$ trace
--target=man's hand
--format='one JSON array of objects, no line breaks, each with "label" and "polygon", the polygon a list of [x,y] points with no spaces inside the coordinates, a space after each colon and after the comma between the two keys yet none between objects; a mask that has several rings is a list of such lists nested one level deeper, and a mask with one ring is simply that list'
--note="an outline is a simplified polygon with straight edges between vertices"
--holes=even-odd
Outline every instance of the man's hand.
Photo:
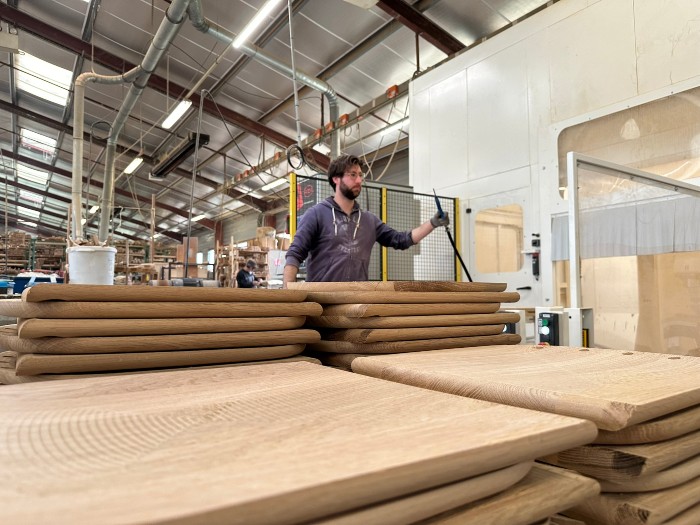
[{"label": "man's hand", "polygon": [[435,228],[442,226],[449,226],[449,214],[447,213],[442,214],[442,217],[440,212],[436,212],[436,213],[430,220],[431,225]]}]

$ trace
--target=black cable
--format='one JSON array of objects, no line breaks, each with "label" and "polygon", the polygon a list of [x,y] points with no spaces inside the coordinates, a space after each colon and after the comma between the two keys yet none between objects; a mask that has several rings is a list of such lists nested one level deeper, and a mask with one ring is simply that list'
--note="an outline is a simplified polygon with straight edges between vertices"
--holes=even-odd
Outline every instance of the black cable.
[{"label": "black cable", "polygon": [[[288,164],[295,170],[299,170],[304,167],[307,163],[305,154],[302,148],[300,148],[297,144],[293,144],[287,148],[286,152],[286,156]],[[295,166],[293,162],[292,163],[292,158],[294,155],[299,156],[300,160],[299,164]]]}]

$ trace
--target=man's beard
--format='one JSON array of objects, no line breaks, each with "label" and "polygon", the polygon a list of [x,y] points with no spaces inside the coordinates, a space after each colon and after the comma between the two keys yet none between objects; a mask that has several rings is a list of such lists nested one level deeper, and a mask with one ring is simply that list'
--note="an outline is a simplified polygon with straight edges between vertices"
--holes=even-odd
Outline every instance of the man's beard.
[{"label": "man's beard", "polygon": [[357,194],[355,194],[355,191],[346,185],[341,180],[340,183],[340,191],[343,196],[350,200],[354,200],[359,196],[361,189],[360,187],[357,191]]}]

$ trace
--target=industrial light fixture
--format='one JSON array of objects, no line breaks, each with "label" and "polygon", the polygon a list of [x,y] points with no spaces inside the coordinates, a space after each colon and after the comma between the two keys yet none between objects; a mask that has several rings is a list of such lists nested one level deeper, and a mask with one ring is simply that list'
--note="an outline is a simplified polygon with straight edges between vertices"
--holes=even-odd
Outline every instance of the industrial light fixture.
[{"label": "industrial light fixture", "polygon": [[126,174],[132,174],[143,162],[143,158],[139,156],[140,157],[135,157],[128,165],[124,170],[125,175]]},{"label": "industrial light fixture", "polygon": [[99,210],[100,206],[99,205],[95,205],[91,207],[89,211],[89,214],[93,214],[97,212]]},{"label": "industrial light fixture", "polygon": [[409,123],[409,118],[407,117],[383,129],[380,133],[383,136],[393,132],[394,131],[399,130]]},{"label": "industrial light fixture", "polygon": [[175,123],[179,121],[192,104],[192,100],[182,100],[162,123],[162,128],[167,130],[171,128]]},{"label": "industrial light fixture", "polygon": [[[187,139],[182,142],[163,160],[154,167],[149,175],[149,180],[160,180],[164,178],[189,157],[193,154],[197,145],[197,133],[190,132]],[[198,147],[201,147],[208,144],[210,137],[206,134],[200,134]]]},{"label": "industrial light fixture", "polygon": [[266,191],[275,188],[284,184],[288,182],[286,178],[279,178],[265,185],[260,188],[261,191]]},{"label": "industrial light fixture", "polygon": [[201,214],[194,217],[192,218],[192,222],[197,222],[201,220],[206,218],[206,214]]},{"label": "industrial light fixture", "polygon": [[331,151],[330,147],[324,143],[318,143],[314,145],[313,144],[312,149],[324,155],[328,155]]},{"label": "industrial light fixture", "polygon": [[268,0],[245,27],[241,33],[234,39],[232,44],[234,48],[239,48],[264,21],[281,1],[282,0]]}]

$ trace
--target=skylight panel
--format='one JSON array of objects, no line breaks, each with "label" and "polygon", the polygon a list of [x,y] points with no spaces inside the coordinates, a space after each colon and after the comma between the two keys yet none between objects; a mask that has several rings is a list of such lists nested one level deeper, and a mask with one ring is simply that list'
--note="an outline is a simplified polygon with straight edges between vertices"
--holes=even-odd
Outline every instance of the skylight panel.
[{"label": "skylight panel", "polygon": [[38,219],[40,214],[36,211],[21,206],[17,206],[17,210],[18,214],[29,217],[34,219]]},{"label": "skylight panel", "polygon": [[29,192],[24,190],[20,190],[20,198],[22,198],[26,200],[38,203],[43,203],[43,198],[42,196],[35,193]]},{"label": "skylight panel", "polygon": [[72,75],[71,71],[62,68],[22,51],[17,57],[17,67],[16,76],[18,89],[22,90],[59,105],[65,106],[68,96]]},{"label": "skylight panel", "polygon": [[20,145],[24,148],[44,153],[53,157],[56,150],[57,140],[28,129],[22,127],[20,134]]},{"label": "skylight panel", "polygon": [[35,169],[22,164],[17,164],[17,173],[18,177],[43,185],[47,184],[48,177],[48,173],[45,171]]}]

